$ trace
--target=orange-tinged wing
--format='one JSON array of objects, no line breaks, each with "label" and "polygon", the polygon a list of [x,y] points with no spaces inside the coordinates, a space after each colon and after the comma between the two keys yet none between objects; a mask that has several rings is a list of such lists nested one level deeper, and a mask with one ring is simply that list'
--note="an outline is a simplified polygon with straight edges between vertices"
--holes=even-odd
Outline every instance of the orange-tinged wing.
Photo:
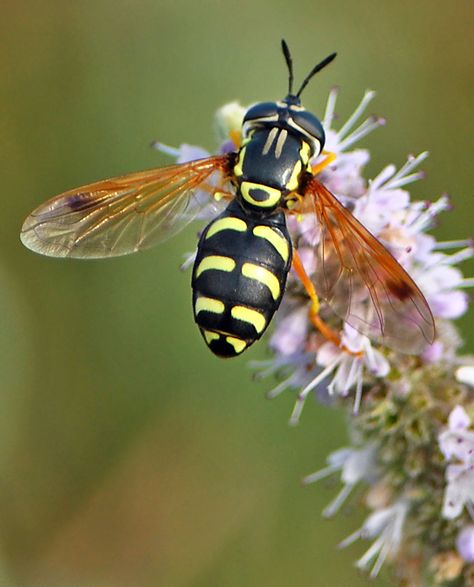
[{"label": "orange-tinged wing", "polygon": [[36,252],[53,257],[97,258],[120,256],[151,247],[177,232],[197,216],[210,201],[209,194],[200,192],[199,188],[205,185],[222,186],[228,181],[230,155],[223,155],[127,175],[97,182],[66,192],[40,205],[24,222],[21,233],[21,240],[25,246]]},{"label": "orange-tinged wing", "polygon": [[407,353],[418,354],[428,344],[433,342],[435,335],[434,320],[428,304],[420,290],[408,274],[380,242],[314,177],[308,183],[305,193],[305,200],[311,199],[322,230],[318,259],[314,280],[316,290],[337,315],[359,331],[391,348]]}]

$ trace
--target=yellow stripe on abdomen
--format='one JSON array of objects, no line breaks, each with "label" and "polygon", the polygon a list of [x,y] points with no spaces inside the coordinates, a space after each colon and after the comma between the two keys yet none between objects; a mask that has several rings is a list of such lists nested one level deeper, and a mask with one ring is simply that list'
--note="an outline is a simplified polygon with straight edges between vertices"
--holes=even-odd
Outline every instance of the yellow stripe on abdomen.
[{"label": "yellow stripe on abdomen", "polygon": [[208,345],[214,340],[218,340],[220,338],[220,334],[217,333],[212,331],[206,330],[203,329],[203,333],[206,341]]},{"label": "yellow stripe on abdomen", "polygon": [[204,258],[200,263],[196,270],[196,277],[199,277],[204,271],[211,270],[216,270],[228,272],[231,272],[235,269],[236,265],[235,261],[230,257],[211,255]]},{"label": "yellow stripe on abdomen", "polygon": [[281,291],[279,282],[275,275],[265,268],[248,262],[243,264],[242,269],[242,273],[244,276],[257,281],[265,285],[269,289],[274,300],[279,299]]},{"label": "yellow stripe on abdomen", "polygon": [[207,239],[211,237],[217,233],[224,230],[231,230],[239,232],[243,232],[247,230],[247,225],[245,221],[239,218],[231,217],[225,217],[214,222],[210,227],[207,233],[205,238]]},{"label": "yellow stripe on abdomen", "polygon": [[262,225],[254,226],[253,233],[256,236],[262,238],[270,242],[282,258],[285,263],[289,260],[289,245],[286,239],[274,230],[268,226]]},{"label": "yellow stripe on abdomen", "polygon": [[247,342],[240,338],[230,336],[226,336],[226,342],[231,345],[236,353],[236,354],[240,354],[247,346]]},{"label": "yellow stripe on abdomen", "polygon": [[201,311],[205,311],[217,314],[221,314],[225,311],[225,306],[222,301],[207,297],[203,296],[199,296],[196,300],[195,305],[195,312],[197,316]]},{"label": "yellow stripe on abdomen", "polygon": [[231,316],[236,319],[249,323],[253,326],[259,335],[264,329],[266,325],[266,320],[264,316],[259,312],[255,310],[242,306],[233,306],[231,310]]}]

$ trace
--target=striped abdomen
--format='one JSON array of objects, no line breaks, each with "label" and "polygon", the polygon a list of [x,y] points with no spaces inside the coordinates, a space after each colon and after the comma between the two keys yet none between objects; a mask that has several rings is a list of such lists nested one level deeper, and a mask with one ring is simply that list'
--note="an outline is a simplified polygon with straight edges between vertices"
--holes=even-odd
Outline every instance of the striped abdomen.
[{"label": "striped abdomen", "polygon": [[286,226],[284,213],[279,211],[260,218],[243,210],[238,201],[234,199],[223,213],[208,225],[201,236],[193,271],[193,303],[195,319],[209,348],[217,355],[224,357],[236,356],[261,337],[280,303],[285,287],[288,271],[291,264],[291,242]]}]

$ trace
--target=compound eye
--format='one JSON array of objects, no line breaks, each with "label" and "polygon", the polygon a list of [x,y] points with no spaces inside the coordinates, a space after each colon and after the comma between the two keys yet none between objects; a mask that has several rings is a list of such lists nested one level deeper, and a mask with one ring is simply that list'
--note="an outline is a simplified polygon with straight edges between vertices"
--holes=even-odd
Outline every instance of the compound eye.
[{"label": "compound eye", "polygon": [[259,120],[266,121],[277,120],[278,116],[278,108],[276,103],[272,102],[263,102],[255,105],[250,108],[245,115],[244,122],[261,121]]},{"label": "compound eye", "polygon": [[325,139],[325,135],[323,127],[321,123],[317,117],[308,111],[292,112],[292,119],[295,125],[301,129],[306,134],[317,141],[320,146],[320,151],[324,147]]}]

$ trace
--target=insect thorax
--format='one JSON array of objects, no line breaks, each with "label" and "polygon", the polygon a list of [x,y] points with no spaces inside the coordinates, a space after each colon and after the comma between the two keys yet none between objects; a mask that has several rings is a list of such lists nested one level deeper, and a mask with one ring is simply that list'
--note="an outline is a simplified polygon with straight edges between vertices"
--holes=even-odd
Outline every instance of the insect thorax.
[{"label": "insect thorax", "polygon": [[312,149],[309,143],[300,135],[277,125],[267,125],[251,130],[249,136],[245,138],[239,151],[234,169],[235,181],[237,185],[237,196],[241,201],[244,207],[261,211],[274,209],[279,206],[285,206],[285,199],[288,194],[298,190],[303,173],[310,170],[309,164]]}]

